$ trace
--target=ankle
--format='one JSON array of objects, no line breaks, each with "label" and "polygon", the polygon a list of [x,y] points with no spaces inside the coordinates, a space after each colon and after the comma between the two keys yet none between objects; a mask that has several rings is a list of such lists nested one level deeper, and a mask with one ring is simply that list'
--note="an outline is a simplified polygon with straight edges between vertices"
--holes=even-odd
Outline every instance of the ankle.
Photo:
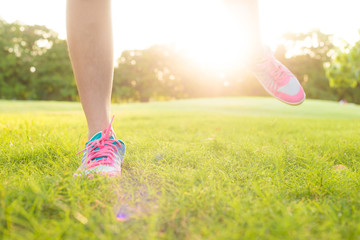
[{"label": "ankle", "polygon": [[101,132],[107,128],[107,125],[101,126],[103,125],[98,125],[100,126],[93,127],[89,127],[88,130],[88,140],[89,140],[95,135],[100,132]]},{"label": "ankle", "polygon": [[109,127],[110,122],[110,118],[105,115],[101,115],[93,117],[89,117],[87,118],[88,128],[88,138],[90,139],[96,134],[103,131],[104,130]]},{"label": "ankle", "polygon": [[101,131],[92,131],[88,130],[88,141],[92,138],[98,133]]},{"label": "ankle", "polygon": [[[89,140],[94,137],[94,136],[100,132],[103,132],[106,128],[106,127],[100,130],[90,130],[89,128],[88,133],[88,140]],[[113,127],[111,127],[112,137],[113,135],[114,139],[116,139],[116,135],[113,129]]]}]

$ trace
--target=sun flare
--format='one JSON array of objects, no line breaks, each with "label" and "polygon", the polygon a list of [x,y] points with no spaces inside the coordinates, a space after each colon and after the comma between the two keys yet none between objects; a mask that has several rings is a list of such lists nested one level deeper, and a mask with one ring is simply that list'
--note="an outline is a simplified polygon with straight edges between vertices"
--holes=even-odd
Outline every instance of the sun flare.
[{"label": "sun flare", "polygon": [[[201,64],[209,66],[223,66],[232,61],[231,59],[246,58],[246,33],[240,33],[232,20],[224,6],[224,0],[183,0],[179,1],[157,0],[148,1],[144,0],[120,1],[112,0],[114,37],[114,57],[118,58],[124,50],[135,49],[144,49],[156,44],[174,44],[177,48],[186,50],[192,58]],[[305,32],[317,27],[326,33],[331,33],[343,38],[352,44],[359,39],[359,22],[352,19],[357,15],[360,4],[358,0],[344,0],[344,4],[340,4],[336,1],[318,0],[298,0],[294,1],[278,0],[269,1],[263,0],[258,0],[259,4],[261,32],[264,43],[274,48],[278,43],[279,36],[286,32]],[[13,0],[9,1],[0,1],[0,17],[9,22],[18,21],[28,24],[34,24],[45,25],[59,33],[60,38],[66,38],[65,15],[66,1],[28,0]],[[323,6],[326,6],[326,11],[323,11]]]},{"label": "sun flare", "polygon": [[[178,49],[186,54],[199,65],[209,68],[217,68],[222,69],[232,65],[235,61],[239,62],[245,58],[246,46],[244,39],[244,33],[234,20],[222,0],[208,1],[199,0],[188,4],[177,2],[172,4],[161,1],[163,10],[155,13],[151,17],[151,21],[157,24],[151,24],[151,32],[144,32],[136,38],[127,37],[126,39],[115,32],[115,48],[118,41],[119,42],[133,41],[135,44],[138,40],[147,41],[149,45],[157,39],[162,39],[161,43],[174,45]],[[128,30],[135,33],[137,27],[143,27],[145,23],[143,18],[136,18],[131,19],[132,29]],[[145,8],[150,7],[154,8],[154,3],[146,3],[147,5],[142,9],[137,10],[139,15],[146,15]],[[120,21],[121,16],[114,14],[114,20],[115,24]],[[200,13],[199,9],[203,9]]]}]

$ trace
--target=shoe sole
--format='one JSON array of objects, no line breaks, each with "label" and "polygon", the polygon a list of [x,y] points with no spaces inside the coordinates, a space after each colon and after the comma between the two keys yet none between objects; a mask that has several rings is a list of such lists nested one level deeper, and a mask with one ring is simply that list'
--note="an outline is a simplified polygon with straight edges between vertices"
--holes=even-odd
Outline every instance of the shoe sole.
[{"label": "shoe sole", "polygon": [[108,171],[110,172],[105,172],[91,173],[84,175],[85,174],[80,174],[74,173],[73,176],[76,177],[82,177],[86,176],[90,179],[94,178],[95,174],[96,176],[107,177],[117,177],[121,176],[121,172],[117,171]]},{"label": "shoe sole", "polygon": [[101,172],[93,174],[91,173],[87,175],[89,179],[91,179],[95,176],[93,175],[104,177],[120,177],[121,175],[121,170],[120,172],[118,171],[111,171],[109,172]]},{"label": "shoe sole", "polygon": [[123,159],[121,162],[120,171],[114,171],[102,172],[88,173],[90,174],[75,173],[74,172],[73,177],[79,177],[86,176],[90,179],[91,179],[95,176],[93,175],[108,177],[117,177],[121,176],[121,171],[123,164]]}]

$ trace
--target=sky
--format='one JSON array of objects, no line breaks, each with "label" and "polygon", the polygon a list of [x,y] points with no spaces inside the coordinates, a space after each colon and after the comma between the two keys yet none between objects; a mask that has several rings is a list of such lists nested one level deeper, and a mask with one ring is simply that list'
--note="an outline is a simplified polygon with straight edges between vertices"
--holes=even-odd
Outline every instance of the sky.
[{"label": "sky", "polygon": [[[230,20],[221,0],[112,0],[115,57],[120,56],[122,51],[126,49],[143,49],[155,44],[172,44],[207,59],[205,51],[215,43],[216,36],[225,32]],[[359,40],[360,18],[358,12],[360,8],[360,0],[259,0],[260,22],[263,42],[271,46],[276,46],[279,37],[286,32],[304,32],[317,28],[326,33],[333,34],[351,43]],[[59,33],[60,38],[66,38],[65,17],[66,0],[1,0],[0,5],[0,17],[8,22],[19,21],[26,24],[34,24],[45,25]],[[233,41],[227,42],[229,49],[241,42],[241,36],[236,36]]]}]

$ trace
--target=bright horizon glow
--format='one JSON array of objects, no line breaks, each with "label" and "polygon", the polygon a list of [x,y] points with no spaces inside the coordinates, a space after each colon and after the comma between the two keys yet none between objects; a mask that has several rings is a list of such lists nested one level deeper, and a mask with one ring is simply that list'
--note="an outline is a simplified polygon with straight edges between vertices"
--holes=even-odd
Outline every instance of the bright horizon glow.
[{"label": "bright horizon glow", "polygon": [[[188,22],[186,23],[186,34],[178,34],[175,45],[178,48],[184,50],[188,56],[201,65],[211,67],[211,68],[216,67],[222,69],[226,68],[230,64],[239,59],[239,55],[245,52],[244,32],[240,31],[235,31],[239,28],[234,20],[229,14],[228,11],[221,1],[215,1],[207,4],[206,12],[204,12],[200,15],[194,11],[192,16],[188,18]],[[172,24],[180,28],[184,23],[183,19],[180,18],[175,20]],[[182,12],[187,12],[187,9],[182,9]],[[171,29],[171,25],[166,28]],[[200,19],[193,20],[198,17]],[[199,8],[202,6],[196,6]]]},{"label": "bright horizon glow", "polygon": [[[172,45],[187,52],[189,56],[200,63],[210,66],[218,66],[223,67],[242,53],[246,47],[244,43],[244,33],[232,31],[237,27],[233,26],[221,0],[175,0],[171,1],[165,0],[137,0],[127,1],[113,0],[114,57],[119,58],[123,50],[138,49],[144,49],[156,44],[167,44]],[[305,32],[315,28],[318,28],[325,33],[333,34],[351,43],[360,39],[358,32],[360,28],[360,22],[355,21],[360,4],[359,0],[274,0],[270,1],[259,0],[261,29],[264,43],[274,48],[278,43],[278,39],[284,32]],[[45,25],[57,32],[61,38],[66,38],[65,19],[65,9],[66,1],[30,0],[0,1],[0,17],[9,22],[18,20],[25,24],[34,24]]]}]

